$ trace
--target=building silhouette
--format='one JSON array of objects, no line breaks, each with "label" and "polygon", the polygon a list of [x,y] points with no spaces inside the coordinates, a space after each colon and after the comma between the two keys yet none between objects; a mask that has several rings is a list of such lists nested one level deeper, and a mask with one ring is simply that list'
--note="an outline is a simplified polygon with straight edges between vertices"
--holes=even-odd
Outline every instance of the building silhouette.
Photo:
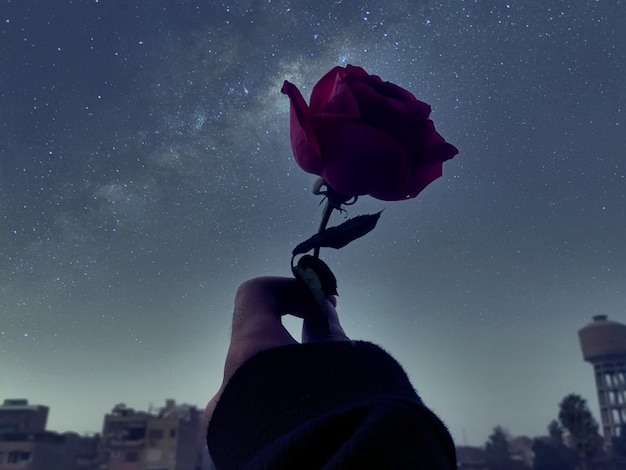
[{"label": "building silhouette", "polygon": [[46,430],[49,407],[40,405],[30,405],[26,399],[6,399],[0,407],[0,470],[93,470],[97,454],[99,436],[81,436],[75,433],[58,433]]},{"label": "building silhouette", "polygon": [[612,444],[612,438],[619,436],[622,427],[626,422],[626,325],[615,321],[608,320],[607,315],[598,315],[593,317],[593,321],[579,330],[579,338],[582,352],[584,359],[593,365],[600,409],[601,422],[606,445],[610,448]]},{"label": "building silhouette", "polygon": [[102,437],[101,470],[143,470],[147,468],[163,470],[200,470],[208,468],[208,454],[203,437],[203,412],[194,406],[186,405],[177,405],[174,400],[167,400],[165,406],[157,410],[137,411],[122,404],[116,405],[111,412],[105,416]]},{"label": "building silhouette", "polygon": [[47,406],[29,404],[26,399],[6,399],[0,407],[0,470],[208,470],[211,466],[204,436],[203,412],[194,406],[183,404],[179,405],[173,400],[167,400],[164,407],[142,411],[136,411],[123,405],[116,405],[111,412],[104,417],[103,435],[82,436],[72,432],[58,433],[46,429],[49,410]]}]

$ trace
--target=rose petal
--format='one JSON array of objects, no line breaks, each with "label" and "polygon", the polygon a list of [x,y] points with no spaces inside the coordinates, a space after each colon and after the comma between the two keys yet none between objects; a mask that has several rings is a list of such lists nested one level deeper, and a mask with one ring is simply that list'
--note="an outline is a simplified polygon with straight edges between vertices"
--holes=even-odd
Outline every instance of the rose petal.
[{"label": "rose petal", "polygon": [[357,80],[363,78],[367,79],[370,78],[376,80],[382,81],[379,77],[375,75],[371,75],[365,71],[362,67],[356,66],[350,64],[346,64],[348,65],[343,69],[344,78],[347,80]]},{"label": "rose petal", "polygon": [[453,145],[447,143],[443,138],[436,130],[432,120],[428,120],[422,123],[418,123],[410,128],[403,129],[399,129],[394,133],[394,137],[403,143],[403,147],[410,155],[411,161],[414,166],[433,164],[439,162],[443,162],[451,158],[459,152]]},{"label": "rose petal", "polygon": [[417,100],[409,93],[411,101],[400,101],[398,98],[386,96],[373,87],[369,83],[361,81],[351,83],[351,88],[360,107],[362,117],[367,122],[376,123],[376,127],[380,124],[385,126],[391,128],[399,121],[422,122],[426,120],[431,110],[430,106]]},{"label": "rose petal", "polygon": [[[361,110],[361,118],[363,122],[379,129],[391,136],[402,146],[409,156],[412,164],[429,164],[444,161],[454,156],[458,151],[453,147],[441,147],[440,144],[445,142],[441,136],[436,132],[433,122],[427,118],[430,112],[430,106],[417,100],[407,91],[405,96],[409,98],[412,102],[403,103],[380,94],[366,83],[362,82],[353,82],[351,87]],[[387,82],[382,84],[398,96],[403,96],[401,88]],[[432,150],[438,148],[437,152]]]},{"label": "rose petal", "polygon": [[437,160],[440,162],[444,162],[451,159],[460,152],[454,145],[450,144],[443,139],[443,137],[439,136],[441,138],[442,142],[436,144],[432,150],[432,153],[438,156]]},{"label": "rose petal", "polygon": [[374,81],[368,83],[375,89],[377,93],[384,97],[388,104],[400,113],[409,115],[416,119],[424,120],[428,118],[432,108],[427,104],[417,99],[413,94],[397,85],[390,82]]},{"label": "rose petal", "polygon": [[330,114],[338,116],[342,116],[347,119],[356,119],[360,117],[359,105],[351,89],[350,84],[345,81],[344,76],[344,71],[341,67],[337,67],[323,77],[315,86],[312,93],[310,111],[311,115],[324,114]]},{"label": "rose petal", "polygon": [[394,137],[402,142],[402,146],[409,155],[412,170],[421,166],[426,166],[441,163],[451,158],[458,153],[457,149],[453,146],[445,142],[444,140],[434,129],[430,130],[428,126],[423,125],[416,126],[411,129],[406,129],[404,136],[397,134]]},{"label": "rose petal", "polygon": [[446,142],[444,138],[436,131],[432,120],[427,120],[427,131],[425,131],[425,135],[421,136],[423,140],[424,152],[422,159],[422,163],[428,163],[443,162],[452,158],[458,153],[458,149],[454,146]]},{"label": "rose petal", "polygon": [[290,136],[293,153],[298,165],[304,170],[310,173],[321,175],[322,171],[321,159],[317,140],[311,126],[309,115],[309,108],[297,87],[289,82],[285,80],[281,92],[287,95],[290,100]]},{"label": "rose petal", "polygon": [[442,163],[436,163],[429,167],[422,167],[417,171],[413,171],[410,177],[407,181],[407,187],[410,191],[410,197],[414,197],[433,181],[442,176]]},{"label": "rose petal", "polygon": [[341,67],[337,66],[332,69],[319,80],[313,88],[310,101],[311,115],[320,113],[323,109],[333,91],[334,90],[338,75],[342,69]]},{"label": "rose petal", "polygon": [[405,184],[388,190],[370,194],[377,199],[392,201],[414,198],[432,182],[442,176],[442,163],[437,163],[432,165],[421,167],[411,171],[404,183]]},{"label": "rose petal", "polygon": [[384,104],[386,108],[390,106],[396,109],[400,113],[409,115],[419,119],[427,119],[431,111],[430,105],[420,101],[410,92],[390,82],[383,81],[378,75],[370,75],[365,71],[359,67],[355,67],[348,65],[345,74],[345,79],[352,87],[360,87],[360,92],[356,89],[353,90],[357,96],[357,100],[365,99],[367,101],[370,96],[383,98],[378,102]]},{"label": "rose petal", "polygon": [[344,120],[326,116],[314,116],[312,120],[312,125],[318,138],[322,157],[323,177],[332,188],[347,196],[354,196],[386,191],[399,185],[403,186],[410,170],[408,157],[396,141],[381,131],[358,122]]}]

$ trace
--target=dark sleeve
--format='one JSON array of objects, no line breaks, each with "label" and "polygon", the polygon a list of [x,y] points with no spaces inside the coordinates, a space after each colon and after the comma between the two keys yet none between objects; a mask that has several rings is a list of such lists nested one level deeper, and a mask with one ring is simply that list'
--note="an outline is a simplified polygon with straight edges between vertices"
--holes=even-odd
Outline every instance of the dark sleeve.
[{"label": "dark sleeve", "polygon": [[262,352],[244,363],[227,384],[214,412],[207,434],[208,448],[217,469],[263,468],[272,469],[335,469],[388,468],[453,469],[457,467],[453,442],[445,426],[421,401],[400,365],[382,349],[370,343],[348,341],[284,346]]}]

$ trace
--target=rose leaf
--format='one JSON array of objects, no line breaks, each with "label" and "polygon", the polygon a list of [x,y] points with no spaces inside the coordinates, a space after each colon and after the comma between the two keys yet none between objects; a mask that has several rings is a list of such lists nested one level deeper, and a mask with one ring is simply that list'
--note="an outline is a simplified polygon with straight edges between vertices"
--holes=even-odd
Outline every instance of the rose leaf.
[{"label": "rose leaf", "polygon": [[296,246],[292,252],[293,256],[304,253],[316,248],[326,247],[338,249],[344,247],[349,243],[365,235],[375,228],[382,211],[375,214],[360,215],[349,220],[337,226],[329,228],[318,233]]}]

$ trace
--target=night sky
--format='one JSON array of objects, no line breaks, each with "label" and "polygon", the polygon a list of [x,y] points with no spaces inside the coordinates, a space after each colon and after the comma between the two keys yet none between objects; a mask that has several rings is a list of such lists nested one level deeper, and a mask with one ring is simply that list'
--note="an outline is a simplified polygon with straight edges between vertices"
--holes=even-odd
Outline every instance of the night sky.
[{"label": "night sky", "polygon": [[[172,1],[2,0],[0,7],[0,398],[21,398],[50,406],[49,428],[57,431],[98,432],[105,413],[120,402],[139,409],[162,405],[167,397],[203,407],[219,386],[229,336],[232,299],[240,282],[257,275],[290,275],[290,250],[315,232],[321,216],[320,199],[309,191],[315,178],[297,168],[289,142],[289,101],[279,90],[285,78],[299,87],[307,99],[315,82],[334,65],[354,64],[406,88],[431,105],[437,130],[461,152],[444,166],[444,175],[413,200],[389,203],[362,196],[348,216],[385,209],[375,231],[341,250],[321,250],[339,280],[338,308],[348,335],[380,344],[401,362],[421,396],[449,426],[457,444],[483,444],[494,426],[503,425],[512,435],[541,435],[558,412],[558,403],[568,392],[583,395],[598,419],[592,367],[582,361],[576,332],[598,313],[626,323],[626,2],[615,0],[577,1],[485,1],[342,0],[309,2],[292,0]],[[335,214],[331,226],[344,219]]]}]

